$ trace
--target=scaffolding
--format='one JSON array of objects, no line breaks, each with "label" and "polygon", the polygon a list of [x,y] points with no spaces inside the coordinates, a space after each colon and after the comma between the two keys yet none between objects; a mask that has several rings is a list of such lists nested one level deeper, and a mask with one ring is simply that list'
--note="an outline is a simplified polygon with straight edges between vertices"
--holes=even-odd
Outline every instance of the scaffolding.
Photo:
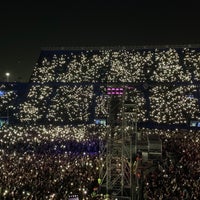
[{"label": "scaffolding", "polygon": [[[131,200],[135,199],[134,196],[136,184],[134,183],[133,158],[133,154],[136,154],[137,148],[137,107],[136,103],[129,102],[129,100],[126,95],[127,91],[131,88],[124,87],[122,96],[114,95],[110,95],[108,102],[108,108],[109,112],[108,121],[108,126],[106,140],[106,144],[102,152],[102,161],[100,169],[101,191],[109,195],[110,199],[119,199],[123,200],[127,199]],[[132,144],[134,140],[135,144]]]}]

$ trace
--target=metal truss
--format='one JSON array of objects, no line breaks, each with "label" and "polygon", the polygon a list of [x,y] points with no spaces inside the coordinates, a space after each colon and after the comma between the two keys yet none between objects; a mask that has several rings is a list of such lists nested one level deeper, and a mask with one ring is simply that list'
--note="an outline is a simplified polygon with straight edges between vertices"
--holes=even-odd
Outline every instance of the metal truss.
[{"label": "metal truss", "polygon": [[[128,101],[126,94],[128,88],[124,87],[124,91],[122,96],[110,96],[108,105],[109,111],[109,116],[108,121],[109,123],[107,131],[107,141],[105,146],[102,152],[102,160],[100,169],[101,189],[103,192],[110,195],[111,199],[127,199],[134,200],[134,185],[133,158],[133,154],[137,148],[133,149],[133,135],[136,135],[137,129],[137,105]],[[137,137],[134,138],[137,139]]]}]

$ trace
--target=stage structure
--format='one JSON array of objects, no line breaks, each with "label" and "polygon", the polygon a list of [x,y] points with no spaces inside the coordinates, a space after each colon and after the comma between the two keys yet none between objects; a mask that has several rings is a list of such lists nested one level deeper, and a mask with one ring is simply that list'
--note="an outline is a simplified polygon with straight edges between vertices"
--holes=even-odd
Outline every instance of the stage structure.
[{"label": "stage structure", "polygon": [[136,154],[137,148],[137,106],[135,102],[130,102],[128,97],[127,92],[132,90],[134,88],[125,86],[119,87],[107,87],[108,103],[108,107],[109,113],[108,120],[107,141],[105,146],[102,152],[102,160],[100,172],[101,188],[101,192],[105,193],[109,195],[109,199],[116,199],[121,200],[126,199],[132,200],[136,198],[134,198],[136,187],[133,168],[133,155]]}]

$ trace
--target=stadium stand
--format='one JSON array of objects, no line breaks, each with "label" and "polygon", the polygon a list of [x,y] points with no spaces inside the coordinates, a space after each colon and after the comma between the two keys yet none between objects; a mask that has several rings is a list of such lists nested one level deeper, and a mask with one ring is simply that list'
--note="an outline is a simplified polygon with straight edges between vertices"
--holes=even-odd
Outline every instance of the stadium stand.
[{"label": "stadium stand", "polygon": [[199,186],[200,146],[199,137],[200,120],[200,48],[184,47],[162,47],[148,48],[120,48],[46,49],[42,50],[39,58],[28,83],[0,83],[0,157],[1,161],[0,172],[0,199],[90,199],[105,199],[98,195],[99,186],[98,181],[99,169],[102,157],[100,157],[101,146],[104,145],[107,128],[106,120],[108,116],[107,108],[109,96],[106,90],[107,86],[132,87],[135,95],[129,94],[131,101],[138,105],[138,127],[143,137],[150,135],[160,135],[162,142],[162,159],[156,163],[154,170],[143,176],[143,199],[200,199]]}]

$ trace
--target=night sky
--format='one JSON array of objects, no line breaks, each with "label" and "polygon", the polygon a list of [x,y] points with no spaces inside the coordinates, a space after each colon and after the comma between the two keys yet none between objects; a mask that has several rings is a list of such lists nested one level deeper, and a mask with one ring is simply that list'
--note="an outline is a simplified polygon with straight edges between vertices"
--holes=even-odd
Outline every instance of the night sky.
[{"label": "night sky", "polygon": [[166,0],[161,1],[137,0],[84,0],[80,1],[74,0],[71,2],[67,0],[64,3],[58,0],[52,1],[41,1],[39,2],[28,0],[26,1],[14,1],[16,2],[7,1],[1,2],[0,9],[0,80],[4,80],[6,71],[11,73],[10,81],[28,81],[41,50],[44,47],[55,47],[100,46],[109,46],[168,45],[200,44],[200,16],[199,7],[191,0],[186,2],[173,0],[166,1]]}]

